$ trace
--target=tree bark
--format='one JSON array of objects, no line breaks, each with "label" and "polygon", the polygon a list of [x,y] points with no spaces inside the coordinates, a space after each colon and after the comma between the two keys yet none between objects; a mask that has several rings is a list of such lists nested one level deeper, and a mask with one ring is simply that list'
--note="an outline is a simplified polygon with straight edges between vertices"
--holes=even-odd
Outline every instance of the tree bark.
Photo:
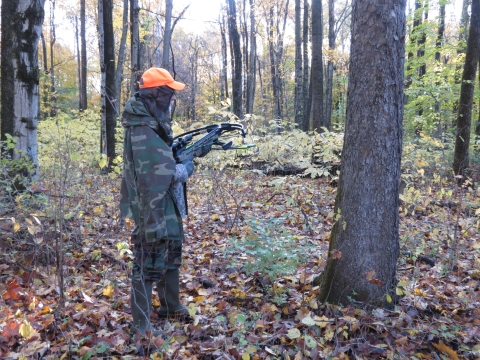
[{"label": "tree bark", "polygon": [[170,71],[170,60],[169,53],[170,55],[171,32],[172,13],[173,5],[173,0],[166,0],[165,5],[165,27],[164,32],[162,62],[162,67]]},{"label": "tree bark", "polygon": [[324,127],[329,130],[330,128],[330,124],[327,120],[324,115],[323,102],[324,104],[323,89],[323,56],[322,49],[323,35],[322,12],[322,0],[312,0],[312,56],[311,75],[312,97],[312,113],[313,129],[318,132],[323,132],[322,127]]},{"label": "tree bark", "polygon": [[1,153],[3,158],[8,156],[13,159],[28,158],[34,166],[33,173],[24,174],[28,177],[35,177],[38,173],[38,158],[37,129],[39,114],[39,85],[38,46],[44,18],[44,0],[3,0],[1,6],[1,91],[1,141],[7,141],[7,134],[16,140],[15,147]]},{"label": "tree bark", "polygon": [[396,284],[395,274],[399,250],[399,194],[402,139],[404,64],[405,10],[406,0],[379,1],[375,0],[353,0],[350,74],[348,93],[345,138],[342,154],[342,165],[335,204],[335,222],[330,237],[329,254],[325,271],[321,276],[322,284],[318,300],[346,304],[353,300],[370,303],[376,306],[388,306],[387,294],[395,290]]},{"label": "tree bark", "polygon": [[238,30],[236,17],[237,17],[235,0],[227,0],[228,20],[228,26],[230,39],[233,55],[233,67],[232,90],[232,108],[233,112],[239,119],[243,119],[243,107],[242,109],[243,102],[242,79],[242,56],[240,40],[240,36]]},{"label": "tree bark", "polygon": [[472,7],[469,33],[467,43],[467,47],[463,72],[456,130],[456,138],[453,165],[454,174],[461,177],[458,182],[461,183],[465,180],[465,172],[469,167],[469,156],[470,136],[472,112],[477,65],[478,65],[480,54],[480,0],[472,0]]},{"label": "tree bark", "polygon": [[85,0],[80,0],[80,27],[81,49],[81,66],[80,68],[81,72],[80,94],[80,110],[86,110],[88,106],[87,101],[87,59],[86,36],[86,19]]}]

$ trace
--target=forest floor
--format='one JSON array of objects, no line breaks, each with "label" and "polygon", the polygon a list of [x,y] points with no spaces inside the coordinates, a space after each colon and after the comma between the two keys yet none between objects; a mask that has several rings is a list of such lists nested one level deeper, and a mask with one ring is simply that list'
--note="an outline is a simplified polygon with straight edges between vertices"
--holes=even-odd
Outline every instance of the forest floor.
[{"label": "forest floor", "polygon": [[[327,178],[308,179],[295,176],[267,177],[254,172],[228,171],[209,174],[198,171],[189,182],[189,215],[184,224],[186,235],[181,273],[181,299],[194,316],[190,321],[160,319],[152,313],[153,324],[166,330],[169,339],[131,337],[130,332],[129,277],[132,258],[128,243],[132,224],[118,219],[119,179],[97,174],[85,174],[67,191],[60,190],[60,181],[50,179],[42,184],[44,205],[32,211],[31,198],[18,196],[15,210],[0,216],[0,359],[141,359],[480,359],[480,241],[479,228],[480,188],[464,188],[425,177],[408,185],[402,195],[400,240],[401,252],[397,269],[401,299],[392,309],[373,308],[362,304],[339,306],[321,303],[316,300],[319,288],[312,286],[312,281],[325,267],[336,189]],[[62,308],[55,251],[63,245],[63,275],[65,304]],[[65,218],[65,227],[60,228],[54,218]],[[154,307],[160,306],[155,294]]]}]

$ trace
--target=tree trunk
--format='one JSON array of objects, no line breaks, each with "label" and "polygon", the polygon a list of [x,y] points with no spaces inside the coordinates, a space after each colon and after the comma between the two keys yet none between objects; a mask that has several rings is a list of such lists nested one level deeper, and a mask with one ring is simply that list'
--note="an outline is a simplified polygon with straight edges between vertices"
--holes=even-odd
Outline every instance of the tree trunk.
[{"label": "tree trunk", "polygon": [[246,113],[253,114],[253,110],[255,94],[256,74],[256,60],[257,56],[256,39],[256,33],[255,10],[255,0],[249,0],[250,10],[250,46],[247,79],[246,109]]},{"label": "tree trunk", "polygon": [[327,74],[326,89],[325,96],[326,94],[325,108],[325,116],[326,122],[331,124],[332,112],[332,103],[333,83],[334,65],[332,59],[333,52],[335,48],[335,23],[334,4],[334,0],[329,0],[328,4],[329,12],[329,26],[328,35],[330,55],[327,65]]},{"label": "tree trunk", "polygon": [[53,117],[57,115],[56,99],[55,74],[54,51],[54,47],[56,40],[55,23],[54,19],[55,11],[55,0],[50,0],[51,5],[50,6],[50,34],[51,32],[50,39],[50,95],[51,93],[50,100],[50,116]]},{"label": "tree trunk", "polygon": [[139,90],[138,83],[142,74],[140,69],[140,65],[139,24],[139,12],[140,10],[138,0],[130,0],[130,13],[131,35],[130,33],[131,41],[131,67],[132,71],[131,76],[131,93],[133,94]]},{"label": "tree trunk", "polygon": [[[421,34],[418,39],[417,44],[418,48],[417,52],[417,56],[422,62],[418,69],[418,75],[420,80],[426,73],[426,67],[425,60],[423,59],[425,55],[426,33],[425,29],[421,29]],[[428,0],[424,0],[423,5],[423,21],[425,24],[428,20],[428,10],[429,2]]]},{"label": "tree trunk", "polygon": [[309,35],[309,5],[308,0],[304,0],[303,33],[303,86],[304,108],[304,112],[303,131],[309,131],[310,125],[310,107],[309,74],[309,53],[308,49],[309,43],[308,39]]},{"label": "tree trunk", "polygon": [[227,71],[228,66],[227,57],[227,43],[226,39],[225,22],[223,14],[220,22],[221,42],[222,60],[222,65],[220,78],[221,82],[221,99],[224,100],[229,98],[228,84]]},{"label": "tree trunk", "polygon": [[[440,3],[439,15],[438,22],[438,29],[436,43],[435,61],[440,63],[441,59],[441,50],[443,46],[444,37],[445,33],[445,3]],[[441,106],[439,101],[436,98],[435,103],[435,112],[439,115]],[[438,130],[437,133],[440,134],[442,130],[442,125],[439,120],[437,127]],[[437,77],[440,75],[438,70],[437,73]],[[439,85],[439,82],[436,83]]]},{"label": "tree trunk", "polygon": [[173,7],[173,0],[166,0],[165,5],[165,28],[164,32],[162,62],[162,67],[170,71],[170,63],[169,56],[170,52],[171,34],[172,11]]},{"label": "tree trunk", "polygon": [[272,4],[270,8],[269,14],[268,25],[269,23],[268,31],[269,35],[268,37],[270,62],[272,89],[274,105],[274,112],[273,116],[276,121],[281,121],[283,117],[282,110],[280,92],[279,76],[277,72],[276,57],[275,51],[274,36],[274,5]]},{"label": "tree trunk", "polygon": [[37,129],[39,114],[39,85],[38,46],[44,18],[44,0],[3,0],[1,6],[1,121],[1,141],[7,141],[7,134],[16,140],[15,147],[1,153],[3,158],[8,156],[13,159],[28,158],[34,166],[33,173],[22,174],[27,178],[38,175],[38,158]]},{"label": "tree trunk", "polygon": [[124,0],[123,19],[122,33],[120,41],[118,59],[115,78],[115,101],[117,113],[120,113],[120,107],[122,95],[121,87],[122,83],[123,73],[123,66],[125,59],[125,55],[126,43],[128,27],[128,8],[129,0]]},{"label": "tree trunk", "polygon": [[82,97],[82,93],[81,89],[82,85],[82,79],[81,75],[82,71],[81,68],[82,64],[81,60],[80,41],[79,31],[78,26],[78,16],[75,16],[75,43],[76,47],[77,63],[77,75],[79,94],[79,104],[78,102],[79,109],[81,109],[83,102]]},{"label": "tree trunk", "polygon": [[301,37],[302,32],[301,31],[302,27],[301,20],[301,11],[300,0],[295,0],[295,79],[294,120],[297,125],[299,129],[304,130],[304,107],[303,80],[302,35]]},{"label": "tree trunk", "polygon": [[103,0],[103,14],[104,18],[103,22],[104,30],[104,49],[105,53],[104,57],[105,65],[105,82],[106,104],[106,124],[107,156],[109,160],[109,167],[116,156],[115,151],[115,144],[116,120],[117,114],[115,106],[115,87],[116,83],[115,76],[116,71],[115,62],[115,45],[113,23],[113,0]]},{"label": "tree trunk", "polygon": [[49,73],[48,60],[47,48],[45,38],[42,31],[41,36],[41,37],[43,61],[42,66],[43,64],[43,70],[45,77],[45,79],[43,82],[43,85],[41,89],[43,108],[42,115],[42,119],[48,118],[49,114],[49,88],[48,83],[46,79]]},{"label": "tree trunk", "polygon": [[463,0],[462,5],[462,10],[459,27],[460,27],[459,36],[459,40],[461,48],[460,53],[465,53],[466,49],[466,46],[468,38],[468,32],[469,16],[468,9],[471,2],[471,0]]},{"label": "tree trunk", "polygon": [[376,306],[388,306],[387,296],[396,286],[395,274],[399,250],[399,193],[402,140],[404,63],[405,11],[406,0],[377,1],[373,0],[353,0],[352,33],[345,139],[342,154],[342,165],[335,204],[335,223],[331,232],[328,258],[326,268],[321,277],[322,284],[318,300],[346,304],[353,300],[370,303]]},{"label": "tree trunk", "polygon": [[312,97],[312,113],[313,129],[318,132],[323,132],[322,127],[324,127],[329,130],[330,128],[330,124],[326,119],[324,115],[323,104],[324,100],[323,95],[323,56],[322,49],[323,35],[322,12],[322,0],[312,0],[312,56],[311,75]]},{"label": "tree trunk", "polygon": [[235,0],[227,0],[228,10],[228,27],[233,56],[233,63],[232,94],[232,105],[233,112],[239,119],[243,119],[243,111],[242,107],[243,103],[242,80],[242,55],[240,43],[240,36],[238,31],[236,17],[237,17]]},{"label": "tree trunk", "polygon": [[456,138],[454,155],[453,168],[455,175],[464,177],[458,179],[461,184],[465,179],[465,170],[469,168],[469,156],[470,136],[472,112],[477,65],[478,65],[480,54],[480,0],[472,0],[472,6],[469,35],[468,36],[465,62],[462,79],[460,98],[459,104],[456,131]]},{"label": "tree trunk", "polygon": [[85,0],[80,0],[80,8],[81,6],[80,15],[80,22],[81,54],[81,81],[79,89],[80,89],[80,110],[86,110],[88,106],[87,101],[87,59],[86,36],[86,19]]},{"label": "tree trunk", "polygon": [[104,9],[103,0],[97,0],[98,11],[97,22],[97,27],[99,43],[99,54],[100,66],[101,80],[100,84],[101,106],[100,112],[101,116],[101,123],[100,146],[100,153],[107,155],[107,135],[106,128],[107,130],[106,119],[106,93],[105,89],[106,85],[106,78],[105,55],[105,45],[104,43],[105,39],[103,35],[104,33]]}]

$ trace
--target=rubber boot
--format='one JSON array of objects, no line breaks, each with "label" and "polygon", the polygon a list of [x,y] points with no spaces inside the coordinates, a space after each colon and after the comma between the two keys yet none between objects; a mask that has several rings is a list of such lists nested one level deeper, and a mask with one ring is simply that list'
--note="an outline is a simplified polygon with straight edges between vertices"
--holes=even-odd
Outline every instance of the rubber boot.
[{"label": "rubber boot", "polygon": [[159,297],[161,305],[158,311],[158,316],[161,318],[176,317],[185,318],[190,317],[189,314],[188,309],[180,303],[179,296],[179,270],[177,269],[175,270],[168,270],[165,275],[163,279],[157,282],[157,290]]},{"label": "rubber boot", "polygon": [[131,311],[133,320],[133,324],[132,328],[134,332],[138,332],[145,337],[147,330],[156,337],[160,335],[166,339],[166,335],[163,331],[154,329],[151,324],[150,320],[150,316],[152,309],[151,301],[152,295],[152,282],[146,282],[142,280],[138,280],[132,279],[131,294]]}]

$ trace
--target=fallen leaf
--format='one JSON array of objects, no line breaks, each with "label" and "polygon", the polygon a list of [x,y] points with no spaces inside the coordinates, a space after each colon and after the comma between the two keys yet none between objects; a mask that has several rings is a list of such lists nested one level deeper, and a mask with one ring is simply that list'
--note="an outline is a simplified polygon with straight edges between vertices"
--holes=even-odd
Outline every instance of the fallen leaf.
[{"label": "fallen leaf", "polygon": [[107,297],[110,298],[114,295],[114,287],[110,284],[105,288],[103,289],[102,294]]},{"label": "fallen leaf", "polygon": [[437,344],[432,342],[432,345],[438,350],[450,356],[453,360],[457,360],[459,359],[457,353],[449,347],[442,342],[441,341]]},{"label": "fallen leaf", "polygon": [[343,256],[342,255],[341,251],[335,249],[333,250],[332,250],[331,254],[333,259],[339,259]]},{"label": "fallen leaf", "polygon": [[287,332],[287,336],[291,339],[295,339],[300,337],[301,335],[300,330],[296,328],[292,328]]}]

